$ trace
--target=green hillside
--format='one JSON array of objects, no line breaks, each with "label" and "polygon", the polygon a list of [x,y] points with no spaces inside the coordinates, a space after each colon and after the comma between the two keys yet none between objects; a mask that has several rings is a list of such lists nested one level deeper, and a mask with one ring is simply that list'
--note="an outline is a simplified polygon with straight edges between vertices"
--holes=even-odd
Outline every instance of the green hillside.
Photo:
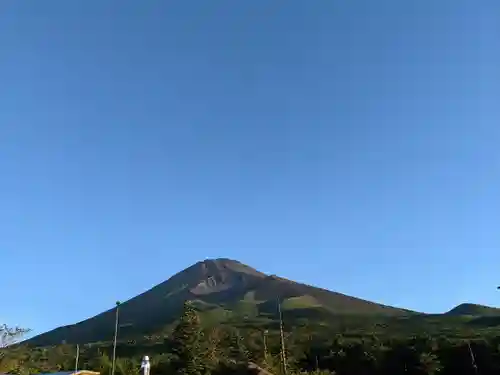
[{"label": "green hillside", "polygon": [[[176,274],[166,281],[120,305],[120,337],[124,339],[140,337],[168,330],[178,318],[185,301],[192,301],[192,305],[199,311],[202,322],[206,325],[226,324],[235,326],[274,329],[278,326],[278,303],[280,304],[287,329],[304,326],[317,327],[322,331],[328,330],[334,333],[340,331],[356,331],[387,332],[391,330],[436,332],[444,329],[487,329],[498,324],[497,320],[472,320],[463,316],[490,317],[499,310],[479,305],[461,305],[443,315],[427,315],[368,301],[289,280],[273,275],[267,275],[239,262],[228,259],[215,259],[199,262]],[[27,343],[36,346],[54,345],[61,343],[85,343],[111,340],[114,333],[115,308],[76,324],[61,327],[30,339]]]},{"label": "green hillside", "polygon": [[[120,307],[120,320],[128,325],[120,333],[126,335],[154,332],[171,323],[177,318],[184,301],[189,300],[195,301],[196,307],[213,319],[224,320],[252,319],[259,317],[263,320],[273,320],[277,310],[277,300],[282,301],[284,309],[300,309],[306,317],[308,308],[322,307],[324,315],[349,314],[404,315],[407,311],[348,296],[338,293],[298,283],[275,276],[269,276],[239,262],[228,259],[215,259],[199,262],[173,276],[166,281],[143,293],[123,303]],[[68,343],[79,342],[89,342],[106,340],[113,336],[115,311],[113,309],[73,325],[61,327],[33,338],[30,343],[36,345],[50,345],[64,341]]]},{"label": "green hillside", "polygon": [[454,316],[500,316],[500,309],[482,305],[469,303],[465,303],[457,306],[444,314]]}]

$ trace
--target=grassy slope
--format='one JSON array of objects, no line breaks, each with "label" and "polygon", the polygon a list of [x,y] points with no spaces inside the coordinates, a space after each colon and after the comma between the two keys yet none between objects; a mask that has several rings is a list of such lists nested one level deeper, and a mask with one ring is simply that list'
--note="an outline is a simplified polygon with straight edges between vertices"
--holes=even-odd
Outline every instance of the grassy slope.
[{"label": "grassy slope", "polygon": [[454,316],[467,316],[465,315],[474,316],[500,316],[500,309],[482,305],[467,303],[459,305],[447,312],[445,315]]}]

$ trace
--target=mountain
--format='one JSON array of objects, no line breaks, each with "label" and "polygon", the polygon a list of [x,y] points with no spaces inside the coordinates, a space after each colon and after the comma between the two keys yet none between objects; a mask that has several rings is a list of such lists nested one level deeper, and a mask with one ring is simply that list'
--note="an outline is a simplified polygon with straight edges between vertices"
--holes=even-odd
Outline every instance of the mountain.
[{"label": "mountain", "polygon": [[[326,319],[342,315],[361,315],[394,316],[409,315],[410,311],[387,306],[296,282],[273,275],[267,275],[237,261],[223,258],[201,261],[176,274],[166,281],[120,305],[120,333],[122,337],[131,332],[137,333],[153,332],[173,322],[179,315],[184,301],[189,300],[208,317],[217,320],[228,318],[250,319],[276,315],[278,298],[286,316],[290,318],[308,317],[315,319]],[[111,309],[74,325],[64,326],[32,338],[26,342],[34,346],[55,345],[64,341],[68,343],[82,343],[109,340],[113,337],[116,309]]]},{"label": "mountain", "polygon": [[455,307],[444,314],[444,315],[453,316],[500,316],[500,309],[488,306],[480,305],[478,304],[464,303]]}]

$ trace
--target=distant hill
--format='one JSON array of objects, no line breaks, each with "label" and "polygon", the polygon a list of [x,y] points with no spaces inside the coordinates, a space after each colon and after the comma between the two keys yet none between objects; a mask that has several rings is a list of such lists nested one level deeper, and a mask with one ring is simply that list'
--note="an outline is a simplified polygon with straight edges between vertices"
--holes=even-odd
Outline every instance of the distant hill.
[{"label": "distant hill", "polygon": [[445,315],[452,316],[500,316],[500,309],[482,305],[468,303],[464,303],[457,306],[445,313]]},{"label": "distant hill", "polygon": [[[305,317],[316,319],[326,319],[341,315],[401,316],[411,314],[411,311],[380,304],[288,280],[274,275],[269,276],[237,261],[228,259],[214,259],[199,262],[176,274],[166,281],[139,295],[123,303],[120,307],[120,322],[125,324],[119,334],[151,332],[175,321],[181,310],[184,301],[189,300],[210,319],[238,318],[245,319],[275,315],[277,310],[277,300],[281,301],[283,310],[289,316],[298,318]],[[68,343],[82,343],[109,340],[113,337],[115,310],[111,309],[96,316],[73,325],[61,327],[30,339],[26,343],[37,346],[58,344],[64,341]]]}]

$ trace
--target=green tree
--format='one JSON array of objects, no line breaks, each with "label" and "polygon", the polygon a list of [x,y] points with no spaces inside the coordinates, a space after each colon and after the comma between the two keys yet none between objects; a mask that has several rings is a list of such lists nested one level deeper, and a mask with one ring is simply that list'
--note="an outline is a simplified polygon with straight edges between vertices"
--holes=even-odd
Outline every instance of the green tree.
[{"label": "green tree", "polygon": [[418,369],[420,374],[425,375],[436,375],[441,369],[441,365],[437,356],[431,353],[425,352],[420,354],[419,358],[419,362]]},{"label": "green tree", "polygon": [[97,371],[101,374],[109,374],[111,371],[112,366],[112,362],[109,356],[105,353],[100,353],[100,355],[92,360],[90,364],[91,368]]},{"label": "green tree", "polygon": [[207,373],[208,368],[206,358],[206,354],[203,343],[203,335],[198,315],[190,303],[186,302],[183,309],[182,315],[172,334],[171,345],[172,352],[175,357],[172,362],[172,366],[176,374],[181,375],[202,375]]},{"label": "green tree", "polygon": [[238,330],[232,330],[230,334],[230,339],[229,358],[238,362],[242,362],[246,363],[249,361],[250,355],[244,342],[243,338],[240,334]]},{"label": "green tree", "polygon": [[30,330],[17,327],[10,327],[3,323],[0,327],[0,371],[17,371],[19,374],[28,369],[23,365],[27,353],[24,347],[12,348],[12,345],[17,343]]},{"label": "green tree", "polygon": [[151,367],[151,374],[159,375],[172,373],[172,357],[171,353],[161,353],[163,354],[156,355],[152,358],[150,359]]},{"label": "green tree", "polygon": [[116,361],[116,373],[120,375],[135,375],[137,374],[140,367],[139,362],[138,364],[136,360],[128,358],[117,358]]},{"label": "green tree", "polygon": [[215,369],[225,358],[222,346],[223,337],[223,333],[217,328],[212,328],[209,332],[206,343],[207,346],[206,351],[206,355],[208,363],[211,369]]}]

